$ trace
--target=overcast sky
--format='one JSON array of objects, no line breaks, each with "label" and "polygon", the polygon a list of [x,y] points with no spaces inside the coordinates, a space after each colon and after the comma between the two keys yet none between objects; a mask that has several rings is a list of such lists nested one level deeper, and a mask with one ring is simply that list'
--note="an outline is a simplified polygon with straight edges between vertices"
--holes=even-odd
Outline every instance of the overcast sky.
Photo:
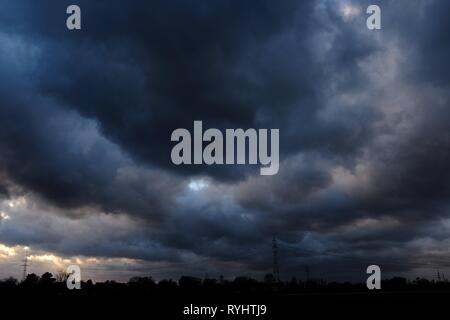
[{"label": "overcast sky", "polygon": [[[80,263],[84,278],[125,280],[134,275],[177,278],[181,275],[232,277],[238,275],[261,277],[272,270],[271,240],[275,233],[279,239],[280,278],[304,277],[307,265],[312,276],[333,280],[357,280],[364,278],[367,265],[379,264],[384,275],[434,276],[438,270],[450,272],[450,1],[326,1],[52,1],[0,0],[0,277],[21,277],[20,260],[29,254],[31,262],[30,272],[56,271],[71,263]],[[261,176],[255,165],[203,166],[174,166],[170,160],[171,132],[178,127],[192,129],[194,120],[202,120],[204,128],[280,128],[280,172],[275,176]],[[82,9],[82,31],[66,30],[66,6],[77,3]],[[366,29],[366,6],[377,3],[381,7],[382,29],[373,31]]]}]

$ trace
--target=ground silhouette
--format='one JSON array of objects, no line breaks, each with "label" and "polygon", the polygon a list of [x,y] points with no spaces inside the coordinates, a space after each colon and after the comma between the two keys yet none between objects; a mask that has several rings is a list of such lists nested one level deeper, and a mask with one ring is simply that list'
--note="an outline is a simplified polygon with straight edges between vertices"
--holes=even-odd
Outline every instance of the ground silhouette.
[{"label": "ground silhouette", "polygon": [[[375,315],[384,316],[386,311],[416,314],[417,308],[424,308],[427,312],[447,305],[450,300],[450,283],[447,279],[431,280],[419,278],[413,280],[397,277],[381,281],[382,290],[368,290],[365,283],[337,282],[330,282],[320,279],[298,280],[294,278],[288,281],[275,281],[270,273],[261,281],[246,277],[237,277],[231,280],[208,278],[203,279],[189,276],[181,276],[178,280],[168,279],[156,281],[151,277],[133,277],[126,283],[113,281],[95,282],[90,280],[82,281],[80,290],[68,290],[66,283],[66,276],[60,274],[55,276],[47,272],[42,275],[30,274],[22,281],[12,278],[0,280],[0,299],[6,306],[8,302],[27,301],[27,306],[35,305],[32,313],[58,308],[69,308],[73,305],[76,310],[85,308],[102,317],[107,313],[126,316],[146,314],[150,316],[159,315],[165,319],[207,319],[201,316],[191,317],[183,316],[183,308],[192,305],[214,305],[225,308],[229,304],[263,304],[267,306],[267,314],[257,319],[297,319],[301,316],[311,313],[324,316],[343,314],[348,317],[354,315]],[[256,319],[252,315],[228,316],[220,314],[214,319]]]}]

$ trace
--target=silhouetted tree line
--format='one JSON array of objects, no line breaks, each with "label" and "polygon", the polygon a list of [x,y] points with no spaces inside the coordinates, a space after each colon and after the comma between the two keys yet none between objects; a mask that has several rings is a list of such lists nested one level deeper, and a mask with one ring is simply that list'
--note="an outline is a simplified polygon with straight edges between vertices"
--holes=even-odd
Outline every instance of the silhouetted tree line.
[{"label": "silhouetted tree line", "polygon": [[[263,282],[247,277],[237,277],[233,280],[225,280],[222,276],[218,279],[210,278],[203,279],[189,276],[183,276],[176,281],[168,278],[157,282],[151,277],[133,277],[127,283],[123,283],[114,281],[96,282],[89,280],[81,282],[81,290],[68,290],[66,284],[67,276],[59,274],[55,276],[47,272],[40,277],[33,273],[28,275],[21,283],[17,279],[11,278],[0,280],[0,293],[24,292],[45,292],[63,294],[70,292],[74,294],[111,295],[124,293],[129,294],[136,294],[183,293],[190,294],[195,293],[240,294],[252,294],[277,293],[288,294],[316,292],[354,292],[367,291],[366,283],[334,282],[328,282],[320,279],[298,280],[294,277],[289,281],[275,281],[271,274],[266,275]],[[418,278],[412,281],[399,277],[395,277],[387,280],[382,280],[382,291],[450,291],[450,283],[447,279],[437,280],[430,280],[423,278]]]}]

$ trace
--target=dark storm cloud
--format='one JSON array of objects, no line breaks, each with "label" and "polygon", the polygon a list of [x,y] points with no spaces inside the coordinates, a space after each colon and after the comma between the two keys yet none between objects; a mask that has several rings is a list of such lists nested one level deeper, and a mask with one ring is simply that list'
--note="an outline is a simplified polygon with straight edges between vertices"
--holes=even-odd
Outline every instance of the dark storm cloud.
[{"label": "dark storm cloud", "polygon": [[[64,28],[68,1],[5,1],[0,23],[0,195],[25,194],[38,203],[47,203],[54,214],[60,220],[51,228],[28,226],[25,219],[2,221],[0,241],[10,244],[33,244],[62,254],[124,257],[188,263],[203,258],[218,272],[237,262],[243,270],[264,271],[270,267],[270,239],[275,232],[281,241],[280,251],[292,273],[305,263],[328,272],[331,262],[340,262],[340,270],[354,270],[360,261],[386,262],[394,254],[406,263],[392,265],[392,270],[411,269],[418,256],[410,254],[420,241],[428,236],[432,247],[444,246],[449,230],[437,223],[448,218],[450,129],[448,50],[447,2],[381,1],[383,30],[374,33],[365,29],[365,2],[353,3],[361,12],[349,18],[341,10],[352,2],[318,1],[199,1],[194,4],[183,1],[158,2],[150,1],[77,1],[82,9],[82,31],[70,32]],[[179,126],[191,129],[194,120],[203,120],[204,127],[231,128],[280,128],[281,160],[279,175],[261,178],[247,167],[174,167],[170,160],[170,133]],[[199,191],[188,188],[191,179],[205,179],[209,186]],[[105,229],[82,229],[97,220],[106,223]],[[98,211],[117,214],[107,218],[96,217]],[[57,231],[65,225],[73,225],[73,230]],[[117,219],[119,226],[101,219]],[[122,222],[120,213],[131,219]]]},{"label": "dark storm cloud", "polygon": [[155,217],[161,214],[161,204],[165,196],[157,195],[156,190],[169,192],[176,190],[177,186],[173,185],[168,177],[161,177],[160,173],[149,170],[142,170],[136,173],[134,168],[127,168],[130,162],[117,147],[98,135],[95,124],[91,121],[86,121],[75,114],[61,111],[50,100],[25,96],[22,100],[19,96],[14,102],[2,101],[2,117],[0,121],[2,128],[0,136],[0,148],[2,155],[0,162],[3,170],[9,178],[26,190],[31,190],[57,205],[67,208],[93,206],[103,211],[112,212],[124,212]]},{"label": "dark storm cloud", "polygon": [[[6,7],[18,15],[5,15],[2,24],[5,51],[4,62],[5,87],[3,97],[3,145],[10,155],[3,168],[20,184],[63,206],[76,206],[100,203],[108,210],[127,209],[117,203],[128,191],[116,192],[114,196],[103,195],[110,187],[117,170],[125,162],[118,154],[123,150],[133,159],[148,165],[169,168],[178,175],[187,169],[172,166],[169,157],[171,145],[169,139],[171,131],[178,127],[190,127],[194,119],[203,119],[206,126],[222,127],[282,127],[282,151],[289,153],[304,149],[315,149],[347,156],[361,145],[370,132],[371,110],[364,115],[351,111],[336,121],[323,120],[318,113],[324,106],[321,95],[327,76],[353,68],[358,60],[369,54],[373,47],[368,40],[351,33],[354,41],[361,40],[357,50],[352,50],[341,44],[349,34],[338,32],[332,42],[333,52],[324,51],[322,60],[333,59],[330,70],[325,69],[314,48],[315,35],[331,30],[327,25],[335,22],[346,28],[337,16],[314,12],[314,3],[287,2],[275,5],[268,2],[238,4],[233,2],[204,3],[194,6],[183,3],[161,3],[137,2],[131,6],[118,2],[80,2],[83,12],[83,31],[74,34],[59,26],[66,16],[61,14],[67,2],[50,3],[8,2]],[[118,146],[103,141],[94,143],[87,152],[81,152],[83,142],[75,137],[92,125]],[[239,176],[243,172],[234,167],[223,169],[215,167],[207,172],[215,176]],[[127,206],[140,201],[130,196]],[[7,56],[7,49],[14,50],[16,57]],[[82,116],[95,120],[89,124]],[[368,121],[363,124],[355,120],[360,118]],[[89,128],[95,136],[95,129]]]},{"label": "dark storm cloud", "polygon": [[[410,62],[411,70],[405,70],[404,75],[408,78],[412,78],[416,81],[426,85],[449,85],[450,62],[447,58],[450,53],[450,45],[448,31],[450,27],[449,19],[447,18],[450,11],[450,3],[443,1],[420,1],[400,2],[392,1],[387,3],[388,8],[392,10],[387,10],[386,27],[390,29],[412,57]],[[396,13],[401,10],[405,14],[399,15]]]},{"label": "dark storm cloud", "polygon": [[[38,90],[83,115],[95,119],[103,133],[137,160],[174,170],[178,173],[207,170],[209,175],[238,177],[243,173],[235,169],[192,166],[174,168],[169,158],[171,146],[170,133],[178,127],[191,128],[194,120],[203,120],[205,127],[232,128],[282,128],[282,153],[291,153],[299,150],[322,148],[343,155],[357,149],[370,134],[370,124],[360,125],[357,120],[364,116],[369,123],[373,117],[369,110],[365,115],[348,113],[345,121],[323,121],[318,114],[323,107],[323,90],[334,73],[346,73],[344,82],[355,81],[363,76],[354,72],[357,61],[374,51],[371,41],[351,32],[337,16],[314,12],[316,3],[292,1],[275,4],[267,1],[241,3],[229,1],[203,2],[193,5],[182,2],[171,3],[139,1],[129,5],[113,1],[79,3],[83,10],[83,30],[78,33],[71,33],[55,24],[60,22],[62,4],[45,6],[37,4],[16,19],[30,19],[28,27],[8,20],[8,26],[17,25],[22,35],[30,41],[34,39],[42,52],[36,77]],[[334,23],[343,28],[332,41],[333,50],[325,53],[323,59],[318,59],[313,43],[317,34],[328,31]],[[356,49],[346,45],[349,41],[359,43]],[[324,65],[323,60],[332,60],[330,64]]]}]

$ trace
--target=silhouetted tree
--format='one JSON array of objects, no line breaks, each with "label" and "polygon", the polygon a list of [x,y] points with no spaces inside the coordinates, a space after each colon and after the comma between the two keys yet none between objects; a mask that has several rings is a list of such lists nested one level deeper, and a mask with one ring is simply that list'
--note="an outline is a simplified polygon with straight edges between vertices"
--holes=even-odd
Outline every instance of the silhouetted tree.
[{"label": "silhouetted tree", "polygon": [[129,280],[129,284],[135,284],[141,286],[154,286],[155,284],[155,282],[152,277],[133,277]]},{"label": "silhouetted tree", "polygon": [[57,282],[66,282],[69,276],[69,274],[64,270],[58,270],[55,276],[56,283]]},{"label": "silhouetted tree", "polygon": [[36,274],[32,273],[30,274],[28,274],[24,281],[21,283],[25,286],[36,286],[38,283],[40,279]]},{"label": "silhouetted tree", "polygon": [[0,288],[7,289],[15,288],[17,286],[18,282],[18,280],[14,278],[10,277],[5,279],[4,279],[0,281]]},{"label": "silhouetted tree", "polygon": [[42,285],[48,286],[56,282],[56,280],[50,272],[45,272],[41,277],[39,283]]},{"label": "silhouetted tree", "polygon": [[182,276],[179,280],[178,282],[181,288],[186,289],[196,289],[200,287],[201,287],[202,282],[203,281],[199,278],[188,276]]}]

